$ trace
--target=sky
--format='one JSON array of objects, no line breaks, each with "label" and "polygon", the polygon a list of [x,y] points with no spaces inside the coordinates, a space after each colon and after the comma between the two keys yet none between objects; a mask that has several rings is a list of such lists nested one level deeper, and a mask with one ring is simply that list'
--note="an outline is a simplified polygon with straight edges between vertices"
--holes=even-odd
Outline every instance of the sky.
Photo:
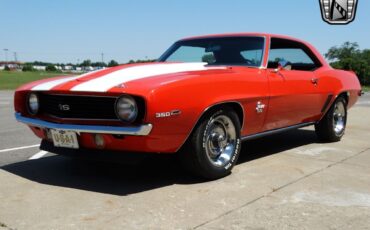
[{"label": "sky", "polygon": [[[370,0],[359,0],[357,13],[355,21],[348,25],[330,25],[322,21],[319,4],[319,0],[160,0],[153,1],[147,0],[100,0],[0,0],[0,60],[5,60],[6,52],[9,60],[13,60],[16,51],[18,60],[23,61],[67,62],[76,63],[88,59],[95,61],[101,61],[103,52],[105,62],[114,59],[121,63],[125,63],[131,59],[157,58],[173,43],[181,38],[198,35],[237,32],[262,32],[288,35],[302,39],[311,43],[323,54],[331,47],[340,45],[346,41],[358,42],[361,49],[370,49]],[[9,49],[8,53],[2,49]]]}]

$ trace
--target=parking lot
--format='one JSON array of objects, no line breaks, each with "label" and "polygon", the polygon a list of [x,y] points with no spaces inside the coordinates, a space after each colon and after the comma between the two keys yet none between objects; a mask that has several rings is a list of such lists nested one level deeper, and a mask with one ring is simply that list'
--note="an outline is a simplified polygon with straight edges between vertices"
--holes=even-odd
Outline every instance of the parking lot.
[{"label": "parking lot", "polygon": [[39,141],[26,126],[17,123],[13,116],[12,91],[0,91],[0,229],[194,229],[370,229],[370,94],[364,95],[355,107],[350,110],[346,134],[340,143],[318,143],[313,128],[301,129],[256,140],[245,142],[238,165],[234,169],[232,175],[216,181],[206,182],[200,181],[182,172],[174,156],[154,156],[135,164],[84,161],[76,160],[43,152],[38,149]]}]

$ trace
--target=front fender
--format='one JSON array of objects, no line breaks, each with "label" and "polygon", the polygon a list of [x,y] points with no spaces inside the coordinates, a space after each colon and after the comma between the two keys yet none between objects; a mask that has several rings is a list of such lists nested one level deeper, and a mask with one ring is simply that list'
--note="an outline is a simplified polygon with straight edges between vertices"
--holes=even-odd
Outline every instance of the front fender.
[{"label": "front fender", "polygon": [[[207,77],[199,78],[195,81],[173,82],[165,86],[156,88],[147,99],[147,114],[146,118],[149,123],[153,124],[151,135],[152,140],[151,144],[156,145],[156,148],[165,148],[160,151],[177,151],[183,144],[186,140],[205,111],[213,106],[228,102],[239,103],[243,111],[249,109],[243,113],[243,120],[255,120],[255,104],[256,100],[265,100],[266,104],[268,100],[268,88],[267,79],[262,76],[257,77],[251,76],[250,80],[244,75],[234,75],[226,76],[214,76],[213,82]],[[262,126],[263,117],[259,116],[256,123],[252,124],[256,126]],[[253,131],[250,127],[242,130],[242,135]],[[171,114],[172,111],[179,111],[179,113]],[[163,114],[164,116],[157,115]]]}]

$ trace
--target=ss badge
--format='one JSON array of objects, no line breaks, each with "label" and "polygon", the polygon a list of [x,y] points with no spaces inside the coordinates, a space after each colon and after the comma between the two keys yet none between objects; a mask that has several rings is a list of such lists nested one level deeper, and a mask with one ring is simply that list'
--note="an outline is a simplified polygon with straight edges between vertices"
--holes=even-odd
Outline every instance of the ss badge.
[{"label": "ss badge", "polygon": [[59,109],[59,110],[64,111],[69,111],[70,110],[70,106],[67,104],[60,104],[58,105]]}]

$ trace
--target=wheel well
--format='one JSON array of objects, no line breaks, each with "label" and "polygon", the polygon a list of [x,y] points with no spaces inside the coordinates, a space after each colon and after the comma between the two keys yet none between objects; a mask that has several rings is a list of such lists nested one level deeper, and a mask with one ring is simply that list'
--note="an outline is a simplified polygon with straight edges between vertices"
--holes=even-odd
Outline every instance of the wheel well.
[{"label": "wheel well", "polygon": [[244,110],[242,106],[239,102],[224,102],[222,103],[213,105],[205,109],[194,126],[193,127],[191,131],[186,138],[185,142],[176,150],[178,151],[185,145],[189,138],[191,136],[195,129],[203,119],[203,118],[211,113],[216,110],[221,108],[228,107],[232,109],[236,112],[239,119],[241,125],[241,129],[243,129],[244,123]]},{"label": "wheel well", "polygon": [[[203,113],[201,118],[203,118],[203,116],[208,115],[208,113],[217,109],[228,107],[232,109],[236,112],[240,122],[241,126],[242,127],[243,127],[244,121],[244,110],[242,106],[239,102],[225,102],[223,103],[217,104],[207,108],[204,113]],[[201,120],[200,118],[199,120]]]},{"label": "wheel well", "polygon": [[347,105],[349,100],[349,95],[348,94],[350,93],[346,92],[343,92],[339,94],[337,98],[339,97],[343,97],[346,101]]},{"label": "wheel well", "polygon": [[348,92],[346,91],[344,92],[342,92],[336,96],[332,103],[327,106],[326,109],[327,110],[322,110],[326,112],[324,113],[323,113],[321,117],[317,122],[321,121],[323,119],[335,102],[337,98],[342,97],[345,99],[347,105],[348,105],[349,97]]}]

